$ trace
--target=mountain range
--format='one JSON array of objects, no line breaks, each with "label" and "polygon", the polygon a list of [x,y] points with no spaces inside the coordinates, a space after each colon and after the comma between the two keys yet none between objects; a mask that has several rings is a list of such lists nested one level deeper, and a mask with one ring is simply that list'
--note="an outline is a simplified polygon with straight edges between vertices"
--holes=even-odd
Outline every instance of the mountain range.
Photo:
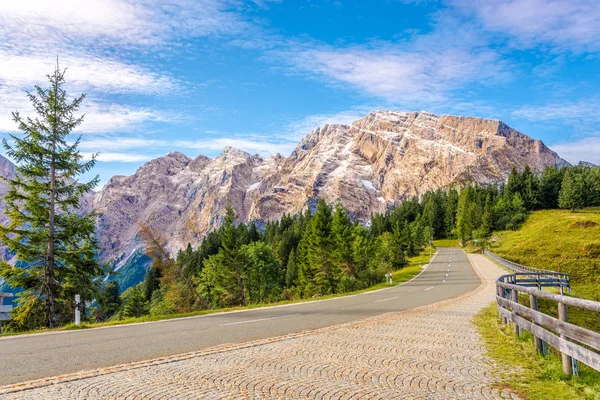
[{"label": "mountain range", "polygon": [[[353,218],[367,224],[372,212],[381,212],[408,197],[420,195],[430,190],[469,183],[492,183],[506,180],[512,168],[522,169],[527,165],[539,173],[545,166],[569,164],[539,140],[535,140],[497,120],[447,115],[437,116],[427,112],[374,111],[351,124],[329,124],[314,129],[301,140],[290,156],[274,155],[264,158],[228,146],[215,159],[200,155],[193,159],[179,152],[173,152],[144,164],[132,176],[113,176],[99,192],[87,196],[83,203],[85,210],[98,212],[98,236],[102,260],[114,263],[114,268],[122,272],[121,284],[125,287],[135,283],[141,279],[149,260],[142,255],[138,232],[140,224],[147,224],[161,232],[168,241],[169,250],[174,252],[190,244],[197,246],[206,233],[220,225],[228,202],[242,222],[279,219],[284,213],[292,214],[314,206],[320,197],[331,203],[339,202],[349,210]],[[5,158],[0,163],[0,173],[7,177],[14,173],[14,166]],[[0,195],[5,188],[6,183],[0,182]]]}]

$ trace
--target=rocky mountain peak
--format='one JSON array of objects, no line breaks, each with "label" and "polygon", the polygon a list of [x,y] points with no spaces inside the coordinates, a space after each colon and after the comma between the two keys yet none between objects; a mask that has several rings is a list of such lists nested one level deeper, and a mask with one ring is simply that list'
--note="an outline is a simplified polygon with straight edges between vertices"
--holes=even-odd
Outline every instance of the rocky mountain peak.
[{"label": "rocky mountain peak", "polygon": [[141,166],[136,172],[136,175],[175,175],[184,169],[192,160],[191,158],[180,152],[175,151],[167,154],[166,155],[150,161]]},{"label": "rocky mountain peak", "polygon": [[[189,243],[196,247],[207,232],[221,224],[227,202],[231,205],[241,221],[278,219],[284,213],[293,214],[309,207],[320,197],[331,203],[341,202],[357,220],[367,223],[372,212],[380,212],[410,196],[418,196],[427,191],[470,182],[487,183],[506,180],[512,167],[521,169],[528,165],[538,172],[547,166],[567,163],[540,141],[534,140],[497,120],[447,115],[437,116],[426,111],[410,112],[376,110],[350,124],[328,124],[315,128],[304,137],[289,157],[275,155],[265,158],[228,146],[215,159],[201,155],[193,159],[179,152],[173,152],[144,164],[131,176],[114,176],[89,202],[91,208],[99,213],[98,238],[104,261],[119,260],[119,269],[134,257],[141,245],[138,241],[138,227],[142,222],[164,233],[170,251],[175,252]],[[0,172],[7,176],[15,168],[8,160],[0,157]]]}]

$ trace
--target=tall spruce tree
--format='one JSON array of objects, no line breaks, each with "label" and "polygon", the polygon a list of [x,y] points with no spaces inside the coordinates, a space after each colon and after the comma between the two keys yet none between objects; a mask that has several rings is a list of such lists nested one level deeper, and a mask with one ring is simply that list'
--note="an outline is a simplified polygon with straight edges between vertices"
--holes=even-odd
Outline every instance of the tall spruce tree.
[{"label": "tall spruce tree", "polygon": [[574,210],[584,207],[585,203],[585,189],[582,175],[573,168],[568,168],[565,173],[562,182],[558,202],[560,208]]},{"label": "tall spruce tree", "polygon": [[[40,301],[44,303],[44,326],[51,327],[57,326],[57,307],[64,308],[65,304],[63,285],[76,277],[80,281],[72,285],[91,288],[90,280],[102,273],[102,268],[95,261],[97,246],[94,240],[94,215],[78,215],[80,198],[95,187],[99,180],[98,176],[85,184],[78,181],[80,175],[90,170],[95,165],[95,156],[86,162],[78,150],[81,136],[69,144],[69,137],[73,130],[83,122],[83,116],[75,116],[85,96],[80,96],[69,102],[64,88],[66,71],[60,69],[57,62],[54,72],[48,76],[50,88],[35,87],[35,91],[27,94],[37,115],[35,118],[24,118],[17,112],[13,112],[13,119],[23,135],[10,135],[11,143],[4,138],[3,143],[6,152],[17,164],[17,175],[12,179],[5,179],[10,187],[4,199],[6,203],[5,213],[9,219],[8,226],[0,226],[0,240],[16,255],[17,265],[12,266],[4,262],[0,263],[0,275],[4,276],[10,286],[22,288],[14,322],[28,327],[27,320],[40,317],[33,314],[41,310]],[[87,282],[80,282],[83,276]]]}]

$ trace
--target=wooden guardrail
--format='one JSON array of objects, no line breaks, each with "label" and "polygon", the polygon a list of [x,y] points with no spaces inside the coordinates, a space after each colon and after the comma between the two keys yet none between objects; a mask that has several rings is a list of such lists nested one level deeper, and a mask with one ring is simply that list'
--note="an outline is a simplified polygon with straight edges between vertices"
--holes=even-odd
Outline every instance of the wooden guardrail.
[{"label": "wooden guardrail", "polygon": [[486,249],[483,252],[499,264],[519,275],[530,275],[530,282],[526,282],[525,278],[520,279],[520,285],[542,287],[558,287],[562,289],[570,289],[570,275],[550,270],[540,269],[519,264],[503,258]]},{"label": "wooden guardrail", "polygon": [[[600,313],[600,302],[564,296],[561,291],[565,286],[563,274],[546,270],[542,272],[535,272],[507,274],[500,277],[496,283],[496,299],[498,308],[503,324],[512,323],[516,334],[520,335],[522,329],[526,330],[534,336],[537,352],[544,353],[545,342],[561,353],[564,374],[572,375],[577,373],[577,360],[600,372],[600,333],[582,327],[568,322],[568,306]],[[557,319],[538,310],[538,298],[550,300],[556,302],[558,313]],[[554,294],[540,290],[544,286],[556,286],[560,288],[561,294]],[[519,294],[529,295],[529,308],[519,303]]]},{"label": "wooden guardrail", "polygon": [[3,305],[3,298],[8,298],[13,297],[13,294],[11,293],[0,292],[0,335],[2,332],[2,321],[12,320],[12,306],[10,305]]}]

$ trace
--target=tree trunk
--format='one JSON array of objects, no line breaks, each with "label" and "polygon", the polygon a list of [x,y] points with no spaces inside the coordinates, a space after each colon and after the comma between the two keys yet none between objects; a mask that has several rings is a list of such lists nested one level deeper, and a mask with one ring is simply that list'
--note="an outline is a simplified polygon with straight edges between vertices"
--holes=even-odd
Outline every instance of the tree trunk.
[{"label": "tree trunk", "polygon": [[[57,125],[56,122],[57,117],[56,113],[57,101],[57,82],[54,82],[54,88],[55,96],[53,130],[52,137],[51,167],[50,171],[49,224],[48,255],[48,274],[47,278],[48,290],[46,297],[47,327],[52,328],[56,326],[56,320],[54,306],[55,284],[54,274],[55,260],[54,236],[55,214],[55,199],[56,177],[56,159],[55,161]],[[58,72],[58,63],[55,75],[55,79]]]},{"label": "tree trunk", "polygon": [[240,271],[238,267],[237,272],[238,286],[240,291],[242,303],[243,306],[246,306],[246,299],[244,287],[243,279]]}]

